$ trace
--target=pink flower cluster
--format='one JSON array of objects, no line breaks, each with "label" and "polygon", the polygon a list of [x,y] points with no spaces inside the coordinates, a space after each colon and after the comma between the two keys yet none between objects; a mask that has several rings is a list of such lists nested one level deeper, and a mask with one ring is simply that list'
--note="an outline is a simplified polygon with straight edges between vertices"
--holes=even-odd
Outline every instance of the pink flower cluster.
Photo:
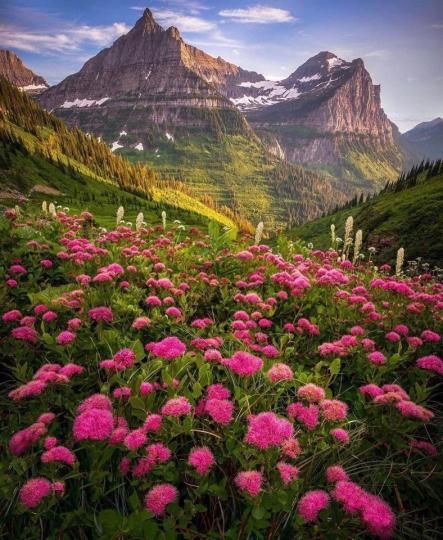
[{"label": "pink flower cluster", "polygon": [[249,444],[255,446],[261,449],[266,449],[272,446],[280,446],[283,442],[291,437],[293,433],[293,426],[287,419],[280,418],[272,412],[265,412],[255,415],[248,416],[248,430],[244,440]]},{"label": "pink flower cluster", "polygon": [[51,364],[44,364],[34,375],[32,380],[10,392],[9,397],[16,401],[42,394],[49,384],[65,384],[69,383],[72,377],[83,373],[84,369],[83,367],[73,363],[69,363],[62,367],[60,364],[53,363]]},{"label": "pink flower cluster", "polygon": [[154,342],[148,343],[145,347],[145,349],[155,356],[170,360],[177,358],[185,354],[186,350],[186,345],[176,337],[172,336],[164,339],[158,342]]}]

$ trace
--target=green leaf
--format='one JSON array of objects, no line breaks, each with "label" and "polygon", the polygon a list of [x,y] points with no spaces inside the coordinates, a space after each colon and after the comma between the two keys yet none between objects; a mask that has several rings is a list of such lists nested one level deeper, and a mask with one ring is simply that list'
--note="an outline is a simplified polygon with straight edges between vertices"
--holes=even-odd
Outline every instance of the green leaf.
[{"label": "green leaf", "polygon": [[256,506],[258,507],[254,507],[252,511],[252,515],[256,520],[260,520],[264,518],[266,514],[266,512],[264,508],[260,506]]},{"label": "green leaf", "polygon": [[329,367],[329,372],[330,370],[331,375],[338,375],[340,371],[341,367],[341,359],[339,358],[335,358],[331,363]]},{"label": "green leaf", "polygon": [[53,345],[55,342],[55,340],[53,336],[52,336],[48,333],[44,333],[42,336],[42,340],[48,345]]},{"label": "green leaf", "polygon": [[137,396],[132,396],[129,400],[129,402],[132,408],[135,409],[140,409],[144,411],[145,409],[145,405],[143,399]]},{"label": "green leaf", "polygon": [[128,501],[129,505],[134,512],[135,512],[141,509],[142,507],[140,500],[137,494],[137,493],[134,492],[128,499]]},{"label": "green leaf", "polygon": [[132,349],[134,352],[136,356],[136,361],[139,362],[145,356],[145,352],[144,347],[140,340],[136,340],[132,345]]},{"label": "green leaf", "polygon": [[98,521],[102,528],[104,532],[112,536],[116,534],[121,526],[123,521],[123,517],[116,511],[111,509],[107,509],[100,512],[98,517]]}]

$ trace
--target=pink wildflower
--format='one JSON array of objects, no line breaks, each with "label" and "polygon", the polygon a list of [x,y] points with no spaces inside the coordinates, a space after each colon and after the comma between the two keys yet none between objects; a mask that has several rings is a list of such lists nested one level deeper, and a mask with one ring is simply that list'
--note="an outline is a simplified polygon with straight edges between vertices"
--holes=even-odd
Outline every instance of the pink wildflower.
[{"label": "pink wildflower", "polygon": [[203,476],[208,472],[211,467],[215,464],[215,460],[213,455],[209,448],[205,447],[199,448],[193,448],[190,453],[188,459],[188,464],[194,467],[199,475]]},{"label": "pink wildflower", "polygon": [[367,357],[370,362],[376,365],[384,364],[386,361],[386,359],[382,352],[377,351],[373,351],[368,354]]},{"label": "pink wildflower", "polygon": [[429,330],[425,330],[420,334],[421,339],[425,342],[431,342],[436,343],[440,342],[441,338],[439,334],[433,331]]},{"label": "pink wildflower", "polygon": [[205,411],[215,422],[223,425],[227,425],[231,422],[233,413],[234,405],[231,401],[224,399],[216,399],[208,399],[205,404]]},{"label": "pink wildflower", "polygon": [[437,456],[437,449],[435,445],[429,442],[420,440],[412,439],[410,443],[411,448],[420,450],[427,455],[431,457],[433,457]]},{"label": "pink wildflower", "polygon": [[190,414],[192,407],[187,398],[182,396],[170,399],[163,406],[160,413],[164,416],[178,417]]},{"label": "pink wildflower", "polygon": [[333,466],[329,466],[326,470],[326,476],[327,482],[332,483],[334,483],[340,481],[347,481],[348,479],[347,473],[345,471],[342,466],[338,465],[331,465]]},{"label": "pink wildflower", "polygon": [[291,437],[282,442],[281,449],[282,454],[293,459],[294,459],[302,452],[298,439]]},{"label": "pink wildflower", "polygon": [[49,495],[51,489],[51,485],[49,481],[45,478],[38,477],[30,480],[25,483],[20,490],[19,496],[20,502],[30,509],[38,506],[42,500],[44,498]]},{"label": "pink wildflower", "polygon": [[336,484],[335,488],[332,492],[332,497],[336,500],[341,503],[346,513],[353,514],[363,509],[367,503],[368,499],[368,494],[359,486],[353,482],[345,480],[339,480]]},{"label": "pink wildflower", "polygon": [[155,356],[160,357],[166,359],[174,359],[179,357],[183,355],[186,351],[186,345],[182,342],[176,337],[171,336],[164,339],[158,342],[154,342],[148,343],[145,347],[146,350],[151,352]]},{"label": "pink wildflower", "polygon": [[73,466],[76,460],[75,456],[72,451],[67,448],[63,446],[56,446],[49,449],[43,453],[41,459],[43,463],[56,462],[61,462],[71,466]]},{"label": "pink wildflower", "polygon": [[151,324],[151,320],[147,317],[137,317],[134,321],[131,326],[133,329],[140,330],[147,327]]},{"label": "pink wildflower", "polygon": [[113,314],[111,309],[107,307],[103,306],[99,307],[93,308],[88,311],[88,313],[89,317],[94,320],[98,322],[99,321],[103,321],[111,323],[113,320]]},{"label": "pink wildflower", "polygon": [[443,360],[436,355],[430,355],[419,358],[416,363],[419,368],[434,372],[439,375],[443,375]]},{"label": "pink wildflower", "polygon": [[115,354],[113,358],[115,366],[119,370],[123,370],[127,368],[131,368],[134,365],[136,357],[135,353],[131,349],[125,348],[119,351]]},{"label": "pink wildflower", "polygon": [[364,395],[367,395],[373,398],[377,397],[375,396],[383,395],[384,391],[378,386],[374,384],[369,384],[362,386],[359,388],[359,392]]},{"label": "pink wildflower", "polygon": [[238,351],[229,359],[224,362],[232,371],[241,376],[250,376],[254,375],[257,371],[261,370],[263,366],[263,361],[259,358],[249,353],[242,351]]},{"label": "pink wildflower", "polygon": [[291,369],[287,364],[281,363],[275,363],[269,370],[266,375],[271,382],[276,382],[284,380],[289,380],[293,379],[293,373]]},{"label": "pink wildflower", "polygon": [[248,416],[248,430],[245,439],[247,443],[262,449],[266,449],[272,446],[278,446],[282,444],[284,440],[290,438],[293,433],[293,426],[288,420],[280,418],[272,412],[264,412],[257,415]]},{"label": "pink wildflower", "polygon": [[144,429],[148,432],[153,432],[155,433],[159,431],[161,427],[162,418],[160,415],[156,414],[149,414],[146,418],[145,422],[144,423]]},{"label": "pink wildflower", "polygon": [[319,512],[325,508],[329,505],[329,496],[326,491],[320,490],[314,490],[308,492],[303,495],[299,501],[298,506],[298,512],[303,518],[307,522],[314,522],[317,520]]},{"label": "pink wildflower", "polygon": [[297,393],[298,397],[306,400],[312,402],[319,402],[325,398],[325,391],[320,387],[312,383],[308,383],[298,389]]},{"label": "pink wildflower", "polygon": [[75,440],[80,441],[89,439],[90,440],[104,440],[111,435],[113,428],[113,418],[110,411],[103,409],[89,409],[77,416],[74,421],[73,428],[73,432]]},{"label": "pink wildflower", "polygon": [[331,430],[330,433],[333,437],[344,444],[348,444],[350,439],[348,434],[346,430],[339,428],[338,428]]},{"label": "pink wildflower", "polygon": [[369,532],[373,535],[378,537],[383,540],[388,539],[392,536],[395,525],[395,517],[389,505],[378,497],[373,495],[370,495],[367,502],[361,512],[361,518],[368,528]]},{"label": "pink wildflower", "polygon": [[209,399],[219,399],[221,400],[230,398],[231,392],[225,387],[221,384],[214,384],[209,386],[208,386],[206,390],[208,398]]},{"label": "pink wildflower", "polygon": [[277,468],[279,472],[282,482],[286,485],[298,479],[299,472],[298,467],[295,466],[288,463],[282,462],[277,462]]},{"label": "pink wildflower", "polygon": [[234,479],[235,483],[240,490],[248,493],[252,497],[256,497],[261,490],[262,482],[262,474],[257,471],[243,471],[238,473]]},{"label": "pink wildflower", "polygon": [[164,463],[169,460],[172,454],[168,447],[161,443],[155,443],[147,446],[147,458],[150,465],[151,466],[158,464]]},{"label": "pink wildflower", "polygon": [[142,446],[147,443],[147,437],[145,431],[140,428],[129,432],[126,436],[124,440],[124,444],[128,449],[132,451],[136,450]]},{"label": "pink wildflower", "polygon": [[143,396],[147,395],[153,392],[154,392],[154,385],[151,383],[147,382],[143,382],[140,386],[140,394]]},{"label": "pink wildflower", "polygon": [[423,407],[412,402],[413,401],[402,400],[397,403],[396,407],[400,412],[403,416],[423,421],[423,422],[427,422],[435,416],[431,411]]},{"label": "pink wildflower", "polygon": [[36,330],[34,328],[25,326],[14,328],[11,332],[12,337],[18,340],[27,341],[34,344],[37,343],[38,338]]},{"label": "pink wildflower", "polygon": [[320,404],[324,418],[329,421],[340,421],[346,418],[348,408],[347,404],[341,401],[337,400],[326,400],[321,401]]},{"label": "pink wildflower", "polygon": [[295,402],[297,403],[290,404],[287,409],[288,415],[296,419],[305,426],[308,430],[312,430],[316,427],[318,423],[319,411],[319,407],[311,404],[306,408],[301,402]]},{"label": "pink wildflower", "polygon": [[65,346],[63,345],[68,345],[72,343],[75,339],[77,335],[72,332],[68,331],[62,331],[56,338],[56,342],[60,345]]},{"label": "pink wildflower", "polygon": [[167,483],[157,485],[149,490],[145,497],[145,504],[146,508],[156,516],[160,516],[164,514],[166,510],[167,505],[177,500],[178,496],[178,492],[176,488],[172,485]]}]

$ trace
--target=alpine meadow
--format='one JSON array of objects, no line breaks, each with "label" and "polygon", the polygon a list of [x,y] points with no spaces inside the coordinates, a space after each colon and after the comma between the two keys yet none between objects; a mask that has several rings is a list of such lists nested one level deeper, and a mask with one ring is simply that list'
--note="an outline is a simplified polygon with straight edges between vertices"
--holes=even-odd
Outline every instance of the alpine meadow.
[{"label": "alpine meadow", "polygon": [[149,7],[125,0],[61,2],[46,0],[5,1],[0,7],[0,535],[0,540],[435,540],[443,538],[443,115],[441,95],[443,8],[440,0],[340,1],[155,0]]}]

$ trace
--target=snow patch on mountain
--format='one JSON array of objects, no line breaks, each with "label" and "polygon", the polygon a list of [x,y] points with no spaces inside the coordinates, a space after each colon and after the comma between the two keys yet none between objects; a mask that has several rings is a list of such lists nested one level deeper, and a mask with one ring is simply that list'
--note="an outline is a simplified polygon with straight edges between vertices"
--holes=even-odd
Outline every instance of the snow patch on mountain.
[{"label": "snow patch on mountain", "polygon": [[77,98],[73,101],[66,101],[59,107],[61,108],[65,108],[65,109],[69,108],[80,107],[89,107],[93,105],[101,105],[111,98],[105,97],[97,100],[84,98],[85,99],[81,99]]},{"label": "snow patch on mountain", "polygon": [[38,90],[43,89],[47,89],[48,87],[48,86],[43,84],[39,85],[31,84],[32,85],[28,85],[20,87],[19,86],[19,90],[24,91],[24,92]]},{"label": "snow patch on mountain", "polygon": [[111,146],[111,152],[114,152],[120,148],[123,148],[123,145],[119,144],[119,142],[118,141],[114,141]]},{"label": "snow patch on mountain", "polygon": [[337,57],[333,57],[335,58],[328,58],[326,61],[328,65],[329,69],[331,69],[334,67],[340,66],[345,63],[345,61]]},{"label": "snow patch on mountain", "polygon": [[306,76],[298,79],[299,82],[304,83],[319,79],[323,76],[319,73],[318,73],[311,76]]},{"label": "snow patch on mountain", "polygon": [[143,145],[141,142],[137,144],[134,148],[139,151],[143,151],[144,149]]}]

